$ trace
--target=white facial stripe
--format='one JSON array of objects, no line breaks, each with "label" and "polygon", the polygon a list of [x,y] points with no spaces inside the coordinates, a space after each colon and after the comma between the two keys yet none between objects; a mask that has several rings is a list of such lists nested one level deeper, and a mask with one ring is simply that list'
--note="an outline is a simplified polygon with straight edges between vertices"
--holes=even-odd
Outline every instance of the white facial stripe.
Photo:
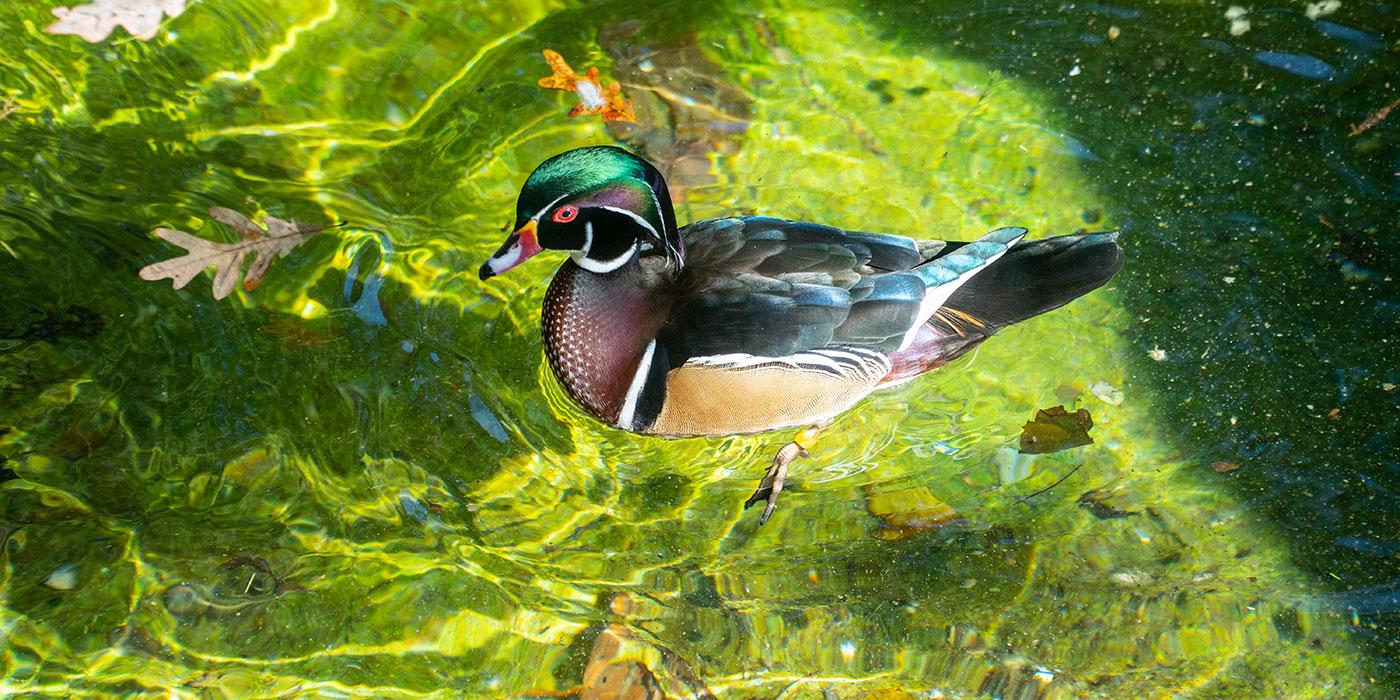
[{"label": "white facial stripe", "polygon": [[635,244],[621,255],[611,260],[600,261],[587,257],[586,252],[580,251],[573,253],[572,258],[576,264],[588,271],[600,274],[611,272],[621,267],[633,258],[637,250],[637,245]]},{"label": "white facial stripe", "polygon": [[663,229],[665,225],[663,211],[655,190],[648,186],[648,191],[652,197],[655,209],[659,217],[663,218]]},{"label": "white facial stripe", "polygon": [[569,192],[557,198],[546,205],[532,216],[531,219],[538,222],[543,215],[557,203],[569,195]]},{"label": "white facial stripe", "polygon": [[619,427],[631,430],[633,426],[638,400],[649,375],[656,343],[656,339],[652,339],[648,344],[640,361],[629,389],[622,409],[619,415],[618,421]]},{"label": "white facial stripe", "polygon": [[[673,252],[677,254],[677,258],[676,262],[678,271],[685,264],[679,258],[679,251],[673,246],[664,237],[658,236],[658,240],[662,241],[663,245],[668,249],[668,253]],[[663,211],[656,191],[650,187],[647,188],[652,197],[656,211],[663,220],[663,229],[665,226]]]}]

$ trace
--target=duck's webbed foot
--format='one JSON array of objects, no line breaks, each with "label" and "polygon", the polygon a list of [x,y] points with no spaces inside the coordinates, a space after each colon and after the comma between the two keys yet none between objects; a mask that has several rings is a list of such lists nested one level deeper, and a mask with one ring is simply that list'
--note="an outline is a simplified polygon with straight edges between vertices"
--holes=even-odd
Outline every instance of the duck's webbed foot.
[{"label": "duck's webbed foot", "polygon": [[766,501],[766,506],[759,519],[759,524],[763,525],[767,522],[776,508],[777,500],[783,488],[789,465],[799,457],[810,457],[809,448],[814,447],[817,438],[826,425],[820,425],[805,430],[780,449],[755,492],[746,501],[743,507],[747,508],[762,500]]}]

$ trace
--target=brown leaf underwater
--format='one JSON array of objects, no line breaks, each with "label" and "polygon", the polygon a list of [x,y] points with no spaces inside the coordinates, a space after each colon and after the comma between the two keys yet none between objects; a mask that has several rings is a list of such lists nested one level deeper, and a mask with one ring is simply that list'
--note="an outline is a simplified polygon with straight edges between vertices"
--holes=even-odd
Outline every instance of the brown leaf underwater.
[{"label": "brown leaf underwater", "polygon": [[1023,426],[1019,449],[1021,453],[1036,454],[1050,453],[1091,444],[1094,440],[1087,434],[1093,425],[1092,417],[1087,409],[1079,409],[1073,413],[1068,413],[1062,405],[1038,410],[1033,420],[1028,422]]},{"label": "brown leaf underwater", "polygon": [[924,532],[940,529],[959,521],[958,512],[937,497],[931,489],[922,486],[894,491],[876,492],[867,488],[866,508],[869,513],[879,519],[881,526],[872,533],[875,538],[888,541],[904,540]]}]

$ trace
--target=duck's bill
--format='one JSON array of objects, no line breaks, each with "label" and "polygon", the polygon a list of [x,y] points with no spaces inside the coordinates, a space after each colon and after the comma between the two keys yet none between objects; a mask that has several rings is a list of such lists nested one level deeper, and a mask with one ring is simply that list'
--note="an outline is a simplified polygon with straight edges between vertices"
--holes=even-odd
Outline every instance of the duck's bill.
[{"label": "duck's bill", "polygon": [[485,280],[508,271],[541,251],[536,234],[537,226],[535,220],[530,220],[522,227],[510,235],[492,257],[487,260],[480,268],[480,279]]}]

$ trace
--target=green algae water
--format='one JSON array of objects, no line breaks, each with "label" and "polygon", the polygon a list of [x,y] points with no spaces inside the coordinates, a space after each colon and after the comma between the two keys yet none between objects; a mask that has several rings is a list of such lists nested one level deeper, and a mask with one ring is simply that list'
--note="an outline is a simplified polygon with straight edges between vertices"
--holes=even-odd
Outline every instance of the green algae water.
[{"label": "green algae water", "polygon": [[[347,0],[198,0],[143,42],[119,30],[101,42],[45,33],[54,3],[24,0],[0,7],[0,557],[0,692],[17,697],[294,697],[1393,698],[1400,631],[1400,366],[1396,362],[1400,138],[1400,7],[1393,2],[1248,5],[1201,3],[486,3]],[[751,212],[859,229],[968,241],[997,226],[1024,225],[1036,236],[1119,229],[1129,262],[1112,284],[1067,307],[1007,330],[952,366],[866,400],[837,423],[795,471],[772,522],[740,507],[786,434],[669,442],[606,430],[569,403],[542,360],[538,304],[558,258],[547,255],[485,285],[475,273],[509,228],[518,187],[538,162],[568,148],[606,142],[641,152],[668,174],[681,221]],[[179,291],[137,276],[142,267],[184,252],[152,235],[160,226],[232,243],[209,207],[330,227],[274,263],[260,287],[214,300],[207,272]],[[566,117],[575,96],[539,88],[547,48],[622,85],[638,124]],[[1055,404],[1093,414],[1092,445],[1034,457],[1016,451],[1022,424]]]}]

